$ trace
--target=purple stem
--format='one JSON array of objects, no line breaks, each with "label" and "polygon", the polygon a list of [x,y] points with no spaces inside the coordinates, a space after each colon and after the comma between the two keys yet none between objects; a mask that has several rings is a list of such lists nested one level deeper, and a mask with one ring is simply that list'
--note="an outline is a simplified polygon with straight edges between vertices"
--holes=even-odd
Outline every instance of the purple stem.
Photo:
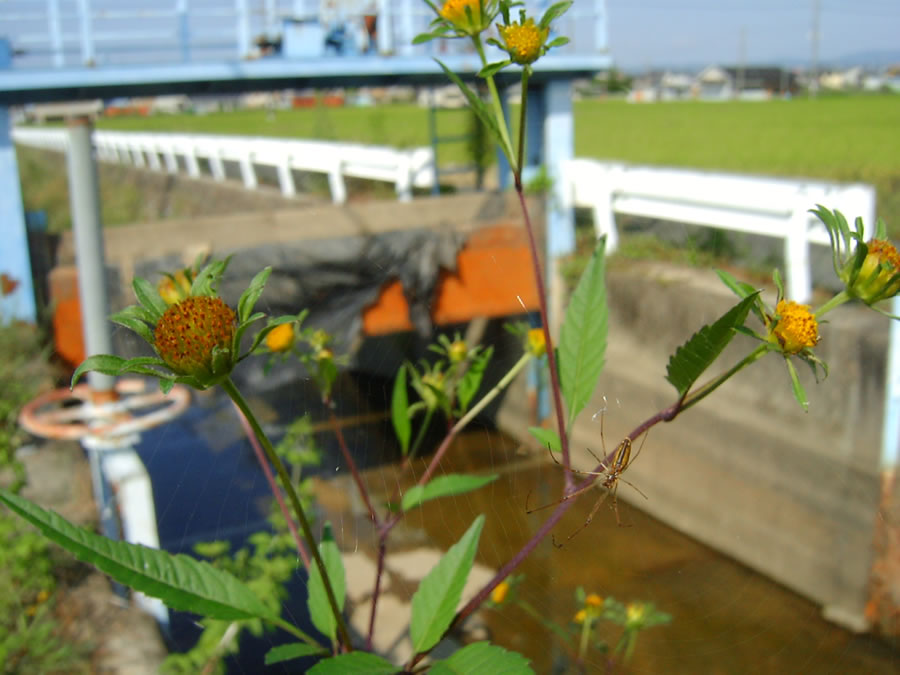
[{"label": "purple stem", "polygon": [[245,434],[249,440],[271,490],[284,517],[288,527],[294,539],[300,556],[306,568],[310,568],[310,558],[294,521],[290,514],[267,460],[257,438],[244,414],[237,405],[233,404]]},{"label": "purple stem", "polygon": [[329,418],[336,436],[342,453],[368,511],[370,519],[377,527],[380,523],[376,512],[372,504],[367,490],[363,482],[357,466],[353,459],[345,440],[338,420],[331,405],[330,397],[324,401],[329,411]]}]

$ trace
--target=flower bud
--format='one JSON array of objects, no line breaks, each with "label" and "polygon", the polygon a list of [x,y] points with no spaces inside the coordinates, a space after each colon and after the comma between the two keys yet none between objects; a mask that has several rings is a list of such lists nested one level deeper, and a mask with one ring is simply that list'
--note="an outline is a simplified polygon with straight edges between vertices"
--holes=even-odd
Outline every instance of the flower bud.
[{"label": "flower bud", "polygon": [[780,300],[777,305],[776,310],[778,321],[771,330],[769,337],[770,342],[780,345],[784,354],[789,355],[797,354],[804,349],[813,347],[819,342],[818,324],[808,305],[801,305],[793,301]]},{"label": "flower bud", "polygon": [[542,328],[533,328],[528,331],[526,338],[526,350],[538,359],[546,353],[546,346],[545,335]]},{"label": "flower bud", "polygon": [[848,286],[849,294],[869,304],[895,296],[900,290],[900,254],[888,240],[872,239],[867,244],[867,253],[854,279]]},{"label": "flower bud", "polygon": [[527,65],[537,60],[543,54],[545,43],[549,34],[549,29],[541,29],[532,18],[520,22],[513,22],[505,26],[498,26],[498,30],[512,61],[518,64]]},{"label": "flower bud", "polygon": [[266,335],[265,340],[266,347],[272,352],[277,353],[284,353],[288,351],[293,347],[295,340],[295,333],[293,323],[279,324]]},{"label": "flower bud", "polygon": [[489,28],[492,17],[487,11],[482,11],[486,0],[445,0],[439,12],[440,17],[444,19],[460,32],[469,35],[476,35]]}]

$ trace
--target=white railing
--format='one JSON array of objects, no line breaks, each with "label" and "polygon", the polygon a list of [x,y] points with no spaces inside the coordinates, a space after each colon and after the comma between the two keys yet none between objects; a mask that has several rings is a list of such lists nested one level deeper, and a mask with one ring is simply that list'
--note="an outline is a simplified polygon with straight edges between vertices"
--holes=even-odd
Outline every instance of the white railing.
[{"label": "white railing", "polygon": [[[398,198],[403,201],[411,200],[413,187],[430,188],[434,179],[433,152],[431,148],[400,150],[388,147],[334,142],[220,135],[123,132],[94,130],[93,139],[98,159],[102,161],[125,163],[141,168],[176,173],[183,170],[191,177],[201,177],[205,164],[214,179],[221,181],[227,177],[227,163],[236,166],[245,187],[254,190],[259,186],[258,170],[263,167],[275,170],[282,194],[291,197],[297,193],[293,170],[327,174],[332,200],[338,204],[347,200],[346,176],[394,183]],[[13,138],[17,143],[65,152],[67,148],[67,135],[64,129],[18,127],[13,130]]]},{"label": "white railing", "polygon": [[842,211],[851,223],[860,216],[868,228],[874,227],[876,201],[874,187],[864,184],[843,184],[809,180],[787,179],[676,169],[631,166],[627,164],[575,158],[565,165],[562,172],[566,196],[570,201],[564,207],[578,206],[592,208],[596,234],[608,236],[607,251],[615,250],[617,243],[616,214],[641,216],[779,238],[784,240],[785,275],[789,297],[801,302],[810,300],[812,289],[809,248],[811,243],[829,245],[827,231],[809,210],[819,204]]}]

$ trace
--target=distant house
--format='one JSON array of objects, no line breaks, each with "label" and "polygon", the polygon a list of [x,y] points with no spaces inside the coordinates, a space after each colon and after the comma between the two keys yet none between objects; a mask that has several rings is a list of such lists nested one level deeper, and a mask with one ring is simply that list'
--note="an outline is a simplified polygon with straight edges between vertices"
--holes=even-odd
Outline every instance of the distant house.
[{"label": "distant house", "polygon": [[659,99],[665,101],[690,99],[692,95],[692,91],[694,83],[692,77],[687,74],[666,72],[661,77],[659,83]]},{"label": "distant house", "polygon": [[724,100],[733,98],[750,99],[766,99],[779,96],[793,95],[800,91],[795,75],[785,69],[774,67],[729,67],[709,66],[698,74],[695,83],[698,98],[706,100]]}]

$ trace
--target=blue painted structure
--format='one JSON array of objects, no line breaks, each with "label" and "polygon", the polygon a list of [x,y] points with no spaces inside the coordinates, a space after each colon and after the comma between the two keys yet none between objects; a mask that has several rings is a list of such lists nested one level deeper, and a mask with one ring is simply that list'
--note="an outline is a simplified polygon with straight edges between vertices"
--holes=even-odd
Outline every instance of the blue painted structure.
[{"label": "blue painted structure", "polygon": [[[14,153],[9,143],[9,106],[51,101],[185,93],[195,95],[282,89],[444,84],[448,82],[433,58],[438,57],[461,76],[473,79],[480,65],[467,40],[436,41],[413,46],[412,37],[426,30],[434,14],[422,0],[262,0],[128,0],[45,0],[6,0],[0,19],[0,40],[6,35],[16,56],[8,69],[0,68],[0,195],[20,195]],[[573,157],[572,81],[611,66],[607,49],[605,0],[580,0],[556,23],[556,31],[571,38],[570,44],[554,50],[536,65],[529,132],[530,164],[546,166],[552,179],[560,160]],[[0,200],[0,233],[11,246],[4,246],[0,266],[22,271],[27,261],[23,232],[20,200]],[[549,251],[554,257],[569,252],[575,242],[570,212],[550,211]],[[534,0],[526,4],[541,13],[550,0]],[[375,35],[366,32],[365,14],[375,18]],[[33,306],[22,306],[21,319],[35,316]],[[517,83],[517,73],[510,71],[500,85]],[[502,52],[492,48],[491,60],[502,58]]]}]

